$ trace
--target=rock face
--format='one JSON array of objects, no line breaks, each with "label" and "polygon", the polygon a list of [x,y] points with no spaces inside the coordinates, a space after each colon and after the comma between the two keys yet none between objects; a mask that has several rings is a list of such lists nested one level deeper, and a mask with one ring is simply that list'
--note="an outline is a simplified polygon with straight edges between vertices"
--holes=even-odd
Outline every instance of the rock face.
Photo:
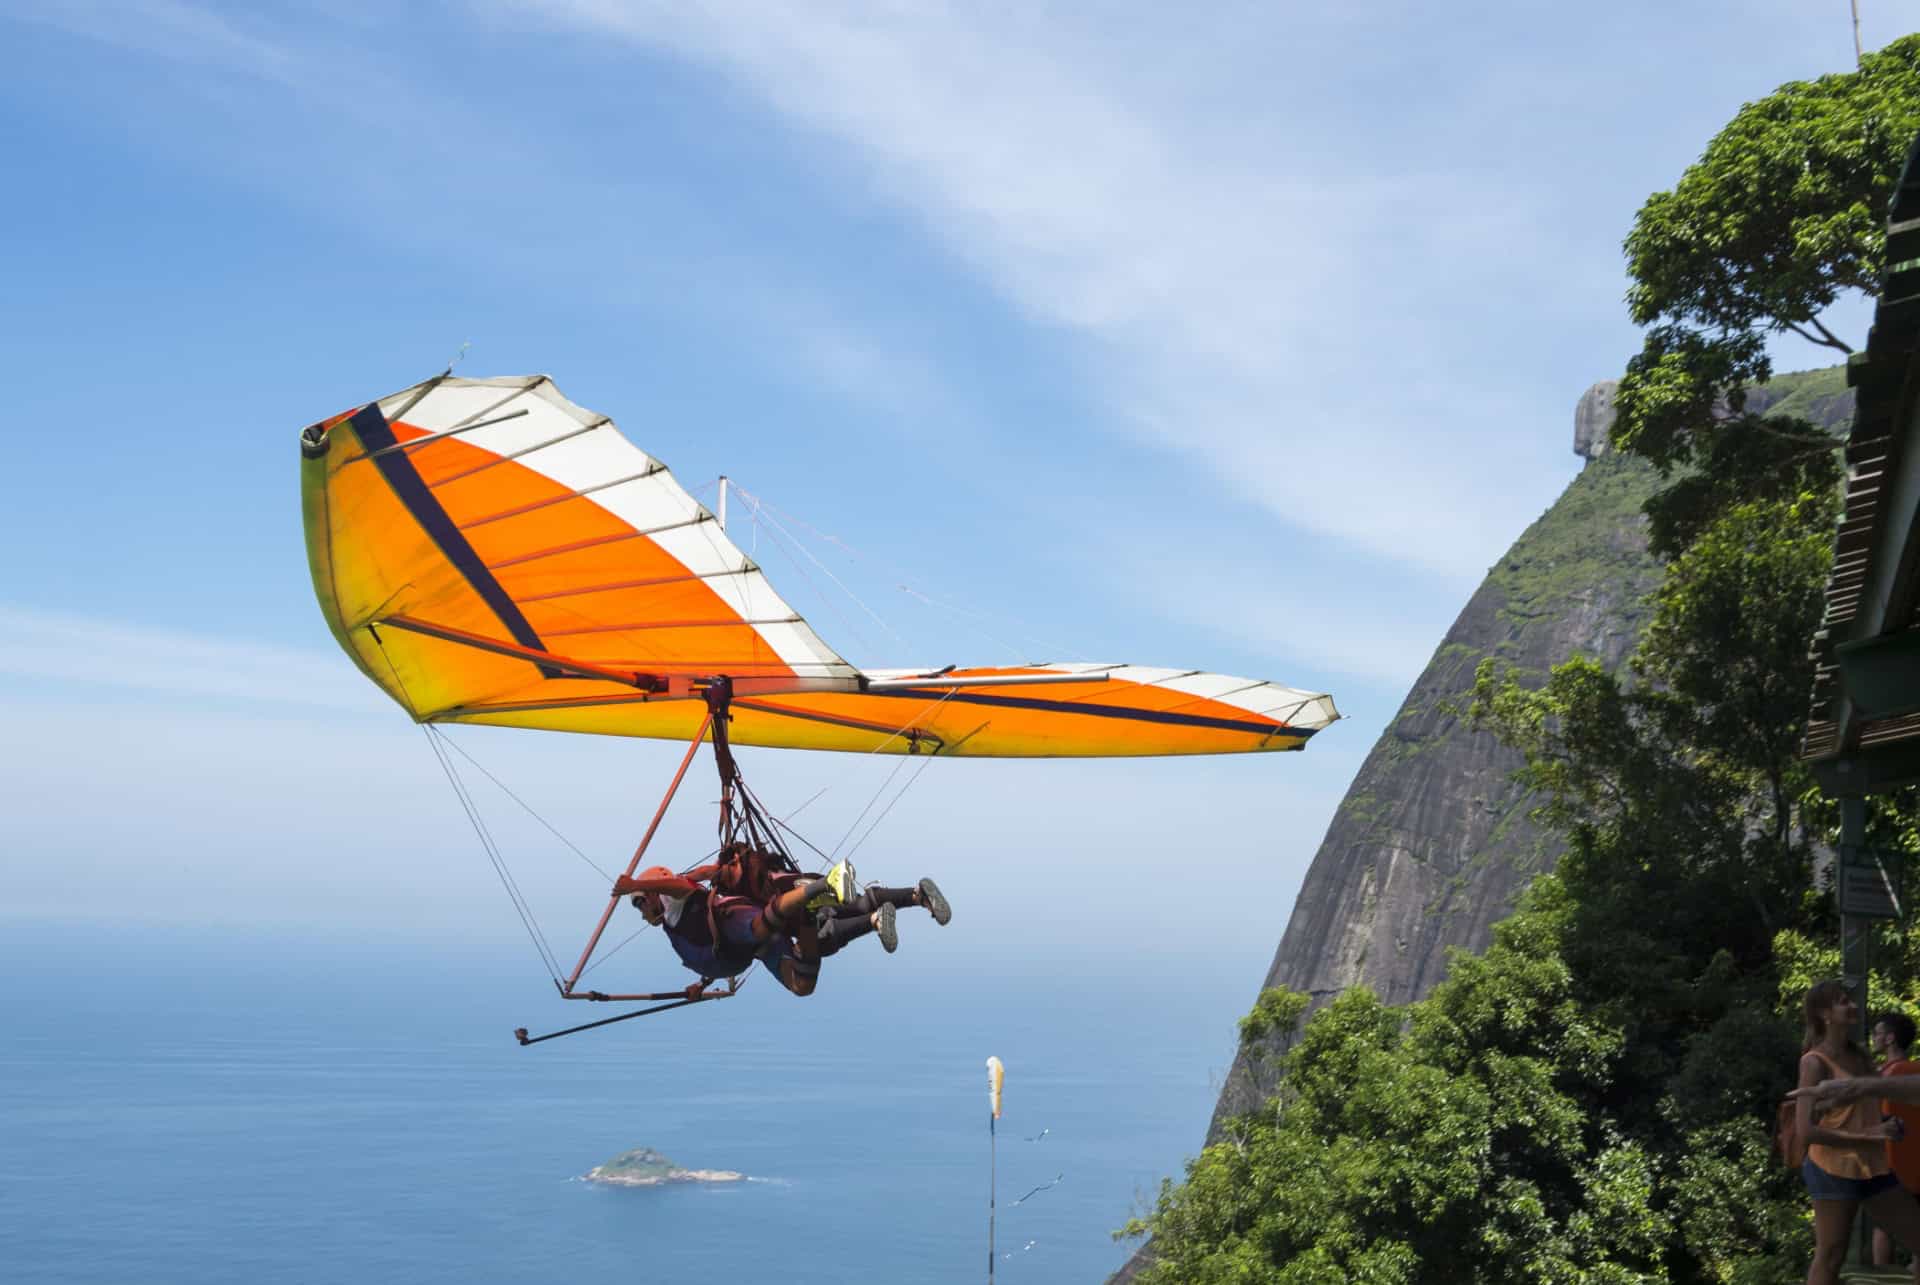
[{"label": "rock face", "polygon": [[[1445,976],[1448,947],[1481,951],[1527,881],[1556,863],[1563,846],[1528,820],[1535,802],[1511,783],[1520,755],[1464,725],[1461,716],[1480,660],[1493,655],[1536,679],[1578,653],[1616,670],[1631,655],[1651,608],[1645,599],[1663,572],[1647,550],[1642,504],[1659,484],[1653,469],[1636,459],[1607,453],[1615,384],[1605,380],[1584,393],[1576,408],[1574,449],[1590,461],[1551,508],[1521,536],[1471,597],[1358,772],[1316,853],[1262,987],[1282,986],[1311,994],[1316,1007],[1348,987],[1362,984],[1396,1006],[1422,997]],[[1842,368],[1781,377],[1749,395],[1746,410],[1796,414],[1829,428],[1843,427],[1852,411]],[[1225,1118],[1259,1105],[1273,1089],[1242,1056],[1232,1066],[1215,1107],[1209,1141]],[[1126,1282],[1151,1255],[1150,1243],[1113,1280]]]},{"label": "rock face", "polygon": [[[1386,731],[1363,763],[1314,858],[1263,986],[1287,986],[1322,1001],[1353,985],[1366,985],[1390,1005],[1420,998],[1444,977],[1447,947],[1481,948],[1531,876],[1555,863],[1560,848],[1527,818],[1533,803],[1509,779],[1523,761],[1488,733],[1469,730],[1461,717],[1480,661],[1492,655],[1535,680],[1577,653],[1617,669],[1632,651],[1647,614],[1646,595],[1660,582],[1660,567],[1647,551],[1641,505],[1657,484],[1653,470],[1635,459],[1603,455],[1596,457],[1491,571],[1457,618]],[[1215,1121],[1261,1102],[1270,1087],[1250,1075],[1243,1059],[1232,1068],[1216,1109]]]},{"label": "rock face", "polygon": [[584,1175],[585,1181],[624,1186],[648,1186],[682,1182],[735,1182],[744,1180],[744,1175],[730,1171],[681,1169],[663,1155],[649,1148],[642,1147],[627,1151]]},{"label": "rock face", "polygon": [[1614,397],[1619,381],[1607,380],[1595,383],[1582,396],[1576,406],[1573,449],[1575,454],[1590,460],[1600,457],[1609,449],[1608,436],[1614,420]]}]

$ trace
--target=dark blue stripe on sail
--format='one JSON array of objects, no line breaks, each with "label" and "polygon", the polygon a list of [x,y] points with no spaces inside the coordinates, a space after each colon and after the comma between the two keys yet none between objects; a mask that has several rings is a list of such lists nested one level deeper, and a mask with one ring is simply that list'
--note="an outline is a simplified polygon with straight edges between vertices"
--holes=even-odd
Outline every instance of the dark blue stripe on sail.
[{"label": "dark blue stripe on sail", "polygon": [[[377,404],[369,404],[353,416],[350,421],[367,453],[404,506],[505,627],[512,639],[522,646],[544,651],[549,650],[430,490],[404,450],[381,451],[398,444],[396,436]],[[546,665],[537,665],[543,677],[554,678],[564,675]]]},{"label": "dark blue stripe on sail", "polygon": [[943,699],[950,702],[1026,709],[1242,732],[1266,736],[1281,735],[1306,739],[1319,730],[1167,711],[1149,710],[1083,702],[1071,702],[1029,697],[995,695],[936,688],[901,688],[865,692],[867,696],[908,697],[916,699]]}]

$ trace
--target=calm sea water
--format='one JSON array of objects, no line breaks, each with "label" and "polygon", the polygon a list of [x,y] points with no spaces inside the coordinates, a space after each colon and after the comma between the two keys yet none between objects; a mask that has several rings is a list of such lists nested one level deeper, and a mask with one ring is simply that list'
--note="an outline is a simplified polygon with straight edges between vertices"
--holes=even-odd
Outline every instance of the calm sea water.
[{"label": "calm sea water", "polygon": [[[10,1281],[467,1282],[732,1280],[950,1282],[985,1278],[989,1173],[984,1057],[996,1053],[1010,1068],[997,1148],[999,1280],[1098,1282],[1128,1254],[1108,1236],[1197,1146],[1263,959],[1140,960],[1110,937],[1100,952],[962,962],[908,941],[894,958],[863,950],[830,962],[820,995],[798,1002],[761,977],[740,998],[523,1049],[509,1035],[516,1024],[541,1031],[608,1014],[604,1007],[559,1003],[529,958],[498,951],[399,951],[387,943],[283,941],[121,926],[0,924],[8,1028],[0,1048],[0,1277]],[[746,1184],[617,1190],[577,1181],[594,1164],[644,1144],[689,1167],[741,1170]]]}]

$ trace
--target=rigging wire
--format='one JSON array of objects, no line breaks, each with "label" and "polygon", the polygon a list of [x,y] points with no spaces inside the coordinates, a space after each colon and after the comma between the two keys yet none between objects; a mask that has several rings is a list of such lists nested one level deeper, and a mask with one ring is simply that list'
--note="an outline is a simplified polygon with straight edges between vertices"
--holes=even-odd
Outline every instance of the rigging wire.
[{"label": "rigging wire", "polygon": [[[764,519],[773,531],[790,542],[878,625],[904,647],[911,645],[856,594],[827,566],[816,557],[770,512],[757,495],[736,486],[734,487],[751,505],[756,526]],[[815,533],[825,539],[833,539],[816,530]],[[833,541],[845,549],[844,543]]]},{"label": "rigging wire", "polygon": [[772,818],[784,827],[789,822],[825,794],[830,787],[823,786],[804,803],[790,811],[785,818]]},{"label": "rigging wire", "polygon": [[929,755],[924,757],[922,762],[906,783],[875,819],[858,841],[847,851],[844,858],[849,860],[863,845],[917,781],[935,756]]},{"label": "rigging wire", "polygon": [[[420,726],[436,759],[480,840],[482,848],[514,907],[551,978],[557,981],[562,969],[539,928],[531,908],[520,892],[469,794],[449,758],[442,749],[433,724],[422,722]],[[411,696],[397,667],[376,631],[370,630],[409,707],[413,707]]]},{"label": "rigging wire", "polygon": [[902,756],[896,762],[892,769],[860,812],[849,825],[846,831],[833,848],[833,853],[837,855],[869,813],[880,800],[906,765],[906,757]]},{"label": "rigging wire", "polygon": [[611,884],[613,876],[603,870],[583,851],[516,794],[441,729],[440,734],[448,745],[545,828],[557,839],[572,851],[604,880]]},{"label": "rigging wire", "polygon": [[538,925],[530,905],[519,888],[469,792],[443,749],[430,724],[422,723],[422,729],[427,732],[427,739],[477,835],[486,854],[551,977],[557,979],[562,970]]},{"label": "rigging wire", "polygon": [[[852,847],[846,851],[844,859],[850,859],[865,843],[893,809],[913,786],[938,754],[929,754],[924,757],[913,773]],[[841,847],[905,765],[908,757],[902,756],[888,777],[836,847],[834,852],[839,853]],[[950,688],[940,697],[931,703],[930,713],[934,713],[952,697],[958,689]]]},{"label": "rigging wire", "polygon": [[582,976],[592,972],[607,960],[648,930],[652,926],[643,922],[642,926],[629,935],[613,948],[603,953],[583,970]]},{"label": "rigging wire", "polygon": [[[842,626],[869,652],[873,650],[872,645],[863,632],[840,610],[836,599],[821,589],[795,552],[819,564],[806,550],[774,527],[769,526],[770,544],[781,551],[822,604],[831,611]],[[842,592],[870,615],[872,611],[822,566],[822,569]],[[753,510],[755,530],[761,529],[757,507]],[[881,625],[890,633],[895,632],[882,621]],[[747,498],[752,500],[751,493],[742,493]]]},{"label": "rigging wire", "polygon": [[[833,545],[852,559],[870,564],[896,579],[896,589],[921,603],[960,617],[982,636],[1025,663],[1030,656],[1027,647],[1011,643],[988,629],[982,622],[996,619],[988,614],[941,601],[903,581],[911,575],[907,571],[863,552],[839,537],[821,530],[794,514],[785,511],[743,488],[736,481],[731,484],[748,499],[757,513],[762,509],[809,533],[821,541]],[[1027,643],[1039,643],[1047,655],[1086,662],[1088,657],[1048,640],[1029,635]],[[1024,630],[1024,621],[1007,621]],[[900,637],[890,627],[888,632]]]}]

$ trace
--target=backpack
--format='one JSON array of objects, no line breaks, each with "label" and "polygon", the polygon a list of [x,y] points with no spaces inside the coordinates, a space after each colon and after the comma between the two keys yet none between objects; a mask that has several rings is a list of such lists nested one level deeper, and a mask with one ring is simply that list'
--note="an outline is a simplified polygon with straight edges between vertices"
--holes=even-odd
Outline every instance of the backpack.
[{"label": "backpack", "polygon": [[[1774,1150],[1786,1167],[1797,1170],[1807,1157],[1808,1144],[1798,1127],[1798,1103],[1792,1099],[1786,1099],[1777,1107],[1773,1140]],[[1821,1060],[1835,1077],[1844,1077],[1853,1073],[1847,1068],[1842,1067],[1825,1054],[1816,1049],[1808,1050]]]},{"label": "backpack", "polygon": [[1798,1102],[1788,1098],[1777,1107],[1773,1141],[1775,1151],[1786,1168],[1798,1170],[1807,1157],[1807,1144],[1798,1127]]}]

